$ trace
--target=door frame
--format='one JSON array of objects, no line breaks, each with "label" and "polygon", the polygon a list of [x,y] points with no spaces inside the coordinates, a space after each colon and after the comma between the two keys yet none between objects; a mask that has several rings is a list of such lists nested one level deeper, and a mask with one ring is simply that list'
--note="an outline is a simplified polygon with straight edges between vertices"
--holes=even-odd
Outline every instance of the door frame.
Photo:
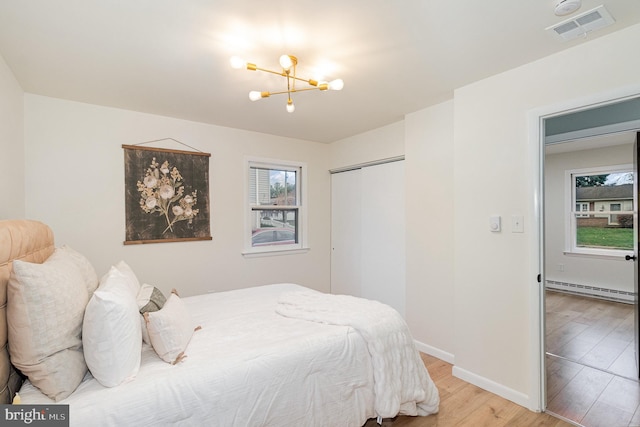
[{"label": "door frame", "polygon": [[530,271],[539,273],[537,277],[532,277],[529,290],[530,312],[530,382],[530,409],[537,411],[546,411],[545,315],[544,282],[545,284],[544,223],[544,159],[545,137],[544,133],[545,120],[557,116],[569,113],[588,110],[632,98],[640,97],[640,84],[600,93],[589,95],[582,98],[564,101],[530,110],[528,114],[528,150],[531,161],[529,173],[531,186],[528,210],[532,219],[532,237],[530,241]]}]

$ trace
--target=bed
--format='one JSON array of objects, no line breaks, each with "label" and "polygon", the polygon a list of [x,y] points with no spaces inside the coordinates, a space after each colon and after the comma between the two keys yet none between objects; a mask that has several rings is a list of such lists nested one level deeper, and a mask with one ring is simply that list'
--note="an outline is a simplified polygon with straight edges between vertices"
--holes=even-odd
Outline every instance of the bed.
[{"label": "bed", "polygon": [[[77,338],[62,351],[52,343],[55,355],[72,354],[88,364],[77,386],[63,394],[49,392],[47,379],[35,374],[21,375],[32,367],[16,349],[25,338],[34,334],[16,319],[19,279],[34,263],[47,266],[56,260],[65,267],[64,248],[55,248],[53,234],[46,224],[25,220],[0,221],[0,374],[2,403],[11,403],[18,392],[20,404],[68,404],[71,426],[181,425],[260,426],[362,426],[370,418],[392,418],[399,414],[424,416],[438,412],[438,392],[420,358],[404,322],[395,311],[377,302],[344,296],[327,295],[295,284],[277,284],[183,298],[175,294],[164,296],[164,305],[142,317],[135,305],[139,329],[109,326],[99,334],[125,334],[128,343],[139,339],[139,351],[122,351],[126,346],[97,347],[91,340],[97,334],[86,326],[95,317],[93,305],[112,275],[123,282],[126,274],[114,266],[96,283],[76,294],[83,305],[83,331],[79,345]],[[180,314],[164,318],[187,324],[173,329],[189,330],[188,337],[174,340],[183,342],[169,356],[159,349],[154,322],[163,312]],[[127,364],[135,367],[109,384],[113,374]],[[86,283],[90,268],[83,259],[85,271],[73,277]],[[48,297],[61,303],[62,289]],[[80,256],[69,248],[67,253],[77,262]],[[65,315],[80,308],[64,308]],[[168,311],[171,305],[184,311]],[[100,312],[100,320],[112,314]],[[66,365],[56,362],[55,370]],[[74,376],[64,374],[63,382]]]}]

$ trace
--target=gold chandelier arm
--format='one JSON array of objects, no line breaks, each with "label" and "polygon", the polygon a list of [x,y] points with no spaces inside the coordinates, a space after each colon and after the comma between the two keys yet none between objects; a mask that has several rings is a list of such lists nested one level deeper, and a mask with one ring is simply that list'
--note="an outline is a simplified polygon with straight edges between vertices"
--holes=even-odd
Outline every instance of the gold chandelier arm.
[{"label": "gold chandelier arm", "polygon": [[308,87],[310,88],[292,89],[288,91],[282,91],[276,92],[270,91],[269,94],[272,95],[284,94],[300,92],[306,91],[319,90],[324,90],[320,87]]},{"label": "gold chandelier arm", "polygon": [[297,77],[295,75],[293,76],[289,76],[293,79],[307,83],[312,86],[318,86],[318,82],[316,80],[310,79],[305,79]]},{"label": "gold chandelier arm", "polygon": [[292,79],[294,79],[298,81],[304,82],[312,86],[317,86],[319,85],[318,81],[311,79],[304,79],[293,75],[289,75],[285,72],[279,72],[271,70],[255,67],[254,71],[255,70],[261,71],[277,75],[284,77],[288,77]]},{"label": "gold chandelier arm", "polygon": [[318,81],[311,79],[305,79],[289,74],[285,71],[280,72],[259,67],[251,63],[247,63],[247,70],[256,71],[261,71],[277,75],[284,77],[289,77],[298,81],[304,82],[312,86],[318,86]]},{"label": "gold chandelier arm", "polygon": [[[261,71],[277,75],[285,77],[288,75],[284,72],[279,72],[271,70],[258,67],[254,65],[255,66],[251,68],[250,69],[248,65],[247,68],[249,70],[257,71]],[[249,64],[252,65],[254,64]]]}]

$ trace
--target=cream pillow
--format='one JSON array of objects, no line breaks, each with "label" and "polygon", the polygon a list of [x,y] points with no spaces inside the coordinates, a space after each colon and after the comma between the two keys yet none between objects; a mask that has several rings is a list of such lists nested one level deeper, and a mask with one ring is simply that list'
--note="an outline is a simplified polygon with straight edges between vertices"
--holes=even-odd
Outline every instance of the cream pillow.
[{"label": "cream pillow", "polygon": [[83,317],[88,298],[88,293],[82,273],[67,251],[57,249],[43,264],[30,263],[17,260],[13,262],[13,266],[7,289],[7,314],[9,349],[12,363],[28,377],[31,383],[52,399],[58,401],[67,397],[78,387],[88,369],[83,356],[81,336]]},{"label": "cream pillow", "polygon": [[122,274],[118,269],[112,266],[108,273],[101,279],[99,287],[94,293],[86,308],[83,326],[83,337],[84,353],[87,365],[93,376],[101,384],[106,387],[113,387],[135,377],[140,367],[142,343],[140,317],[136,300],[131,294],[129,279]]},{"label": "cream pillow", "polygon": [[161,359],[172,364],[176,364],[186,357],[184,353],[187,347],[195,329],[200,329],[195,327],[191,316],[184,303],[176,294],[172,293],[167,300],[162,309],[152,312],[145,313],[150,341],[154,349]]},{"label": "cream pillow", "polygon": [[93,266],[85,256],[66,245],[64,245],[59,249],[62,251],[77,265],[83,277],[83,279],[87,288],[89,299],[99,285],[99,279]]},{"label": "cream pillow", "polygon": [[132,292],[134,299],[135,299],[140,291],[141,286],[139,281],[136,275],[129,265],[123,261],[119,261],[115,266],[116,269],[126,277],[129,284],[130,290]]}]

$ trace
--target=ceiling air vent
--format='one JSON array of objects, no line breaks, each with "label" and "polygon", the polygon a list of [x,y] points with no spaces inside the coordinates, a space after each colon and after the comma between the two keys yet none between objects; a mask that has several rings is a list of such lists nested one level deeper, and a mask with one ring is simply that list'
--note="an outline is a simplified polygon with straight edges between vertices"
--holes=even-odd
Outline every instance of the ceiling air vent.
[{"label": "ceiling air vent", "polygon": [[614,23],[614,19],[603,5],[593,9],[551,26],[545,29],[551,31],[557,36],[564,41],[586,36],[587,33],[603,28]]}]

